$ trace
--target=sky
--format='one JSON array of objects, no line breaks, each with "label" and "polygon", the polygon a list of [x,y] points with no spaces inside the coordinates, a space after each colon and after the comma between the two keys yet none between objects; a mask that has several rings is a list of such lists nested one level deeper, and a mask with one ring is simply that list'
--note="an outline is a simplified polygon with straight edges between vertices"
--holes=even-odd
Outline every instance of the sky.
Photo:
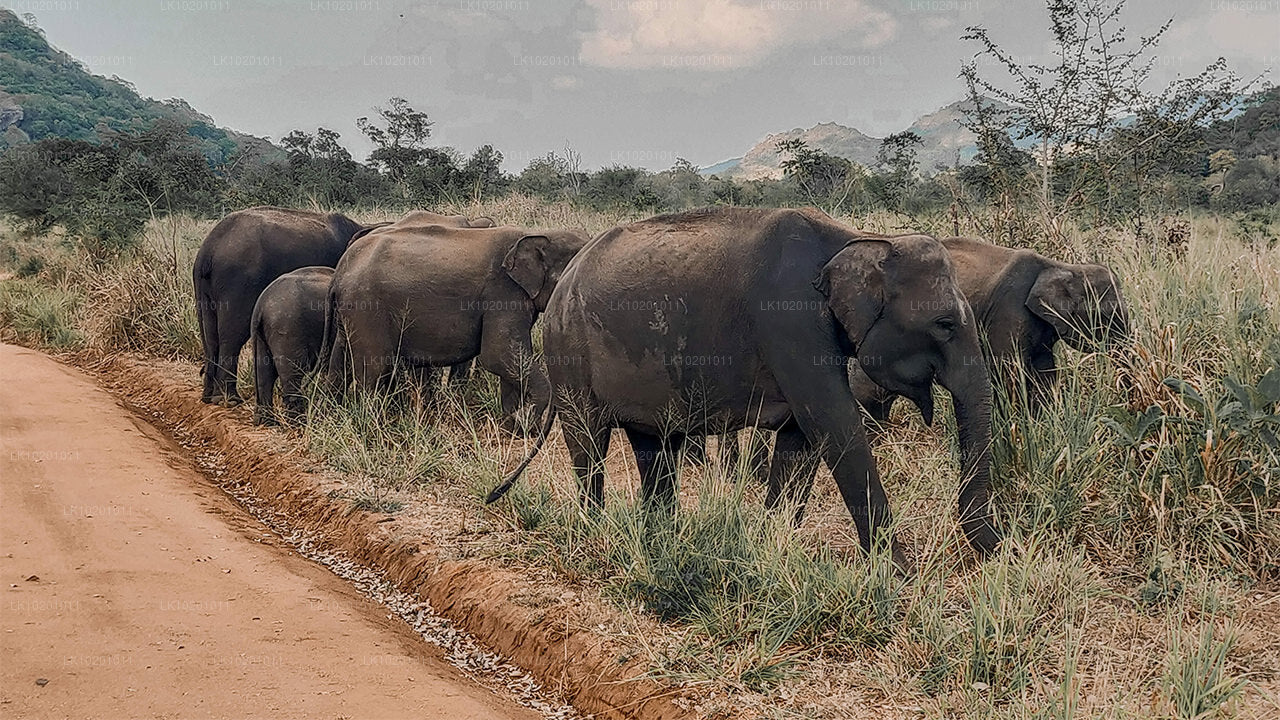
[{"label": "sky", "polygon": [[[130,80],[141,94],[159,99],[181,97],[223,126],[277,140],[295,128],[313,132],[320,125],[337,131],[358,160],[372,148],[354,121],[401,95],[435,122],[431,142],[467,153],[488,142],[504,153],[506,170],[518,171],[534,158],[570,147],[581,155],[584,170],[615,164],[665,169],[682,157],[703,167],[742,154],[767,134],[834,121],[878,137],[905,129],[917,117],[963,97],[959,68],[977,49],[960,38],[966,27],[979,25],[1020,60],[1044,58],[1050,34],[1042,0],[0,0],[0,6],[33,15],[51,43],[81,60],[94,73]],[[1154,77],[1161,82],[1194,74],[1221,55],[1243,77],[1280,72],[1280,0],[1128,0],[1123,17],[1131,35],[1148,34],[1170,19],[1172,24],[1161,44]]]}]

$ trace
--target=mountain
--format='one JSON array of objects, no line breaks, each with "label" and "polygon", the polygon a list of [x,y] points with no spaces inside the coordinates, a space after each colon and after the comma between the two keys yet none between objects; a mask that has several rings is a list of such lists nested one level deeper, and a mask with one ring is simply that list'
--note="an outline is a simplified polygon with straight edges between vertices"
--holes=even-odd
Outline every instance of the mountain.
[{"label": "mountain", "polygon": [[283,152],[266,139],[218,127],[211,118],[194,110],[183,99],[158,100],[141,96],[127,81],[91,74],[79,61],[50,45],[40,30],[26,23],[10,10],[0,8],[0,148],[56,137],[98,142],[104,129],[136,133],[150,127],[161,118],[173,118],[186,126],[212,167],[221,167],[240,154],[263,161],[283,156]]},{"label": "mountain", "polygon": [[[738,159],[725,161],[701,170],[705,175],[720,174],[736,179],[745,180],[782,177],[781,164],[782,159],[775,146],[782,140],[801,139],[812,148],[845,158],[864,166],[874,166],[882,138],[873,137],[853,128],[828,121],[806,129],[798,128],[785,132],[768,135]],[[917,148],[917,162],[922,174],[932,174],[943,168],[972,161],[977,151],[974,135],[961,124],[965,110],[971,103],[967,100],[961,100],[920,117],[907,129],[920,135],[922,142]]]}]

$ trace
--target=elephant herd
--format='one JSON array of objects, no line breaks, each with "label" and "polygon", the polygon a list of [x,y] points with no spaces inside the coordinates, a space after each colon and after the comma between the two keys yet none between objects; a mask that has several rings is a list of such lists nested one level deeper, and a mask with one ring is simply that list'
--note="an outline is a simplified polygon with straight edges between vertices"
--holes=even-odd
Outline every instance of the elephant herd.
[{"label": "elephant herd", "polygon": [[[257,422],[274,422],[274,386],[279,381],[286,418],[296,421],[305,411],[302,378],[316,370],[334,393],[375,390],[396,377],[432,383],[436,369],[450,367],[451,381],[464,377],[473,361],[499,377],[504,428],[514,429],[517,410],[529,405],[541,422],[533,449],[487,498],[492,503],[506,493],[544,445],[557,416],[586,507],[603,506],[604,462],[614,428],[621,428],[632,445],[645,504],[673,507],[682,445],[723,434],[721,447],[737,449],[731,434],[746,427],[777,432],[767,471],[767,505],[794,507],[799,520],[820,460],[830,469],[865,549],[886,545],[901,566],[907,559],[891,536],[889,505],[871,452],[863,415],[883,424],[896,397],[908,397],[931,423],[935,382],[952,396],[961,458],[960,524],[974,549],[986,554],[1000,543],[989,501],[992,382],[995,364],[1014,363],[1026,371],[1029,404],[1041,405],[1055,380],[1054,348],[1059,339],[1085,351],[1128,332],[1128,313],[1115,277],[1105,266],[1064,264],[1033,252],[962,238],[937,239],[924,234],[884,235],[855,230],[814,209],[713,208],[661,216],[609,229],[592,240],[567,230],[538,231],[418,211],[392,223],[364,226],[340,215],[261,207],[231,213],[210,232],[196,257],[194,279],[204,356],[204,402],[238,403],[235,372],[243,343],[253,338]],[[535,354],[532,329],[541,314],[542,353]]]}]

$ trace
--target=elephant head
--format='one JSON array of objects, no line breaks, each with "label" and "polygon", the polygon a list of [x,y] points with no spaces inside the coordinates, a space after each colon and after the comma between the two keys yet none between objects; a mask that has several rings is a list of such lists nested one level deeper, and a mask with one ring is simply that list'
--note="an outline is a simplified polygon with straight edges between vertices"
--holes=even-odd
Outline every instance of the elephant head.
[{"label": "elephant head", "polygon": [[571,232],[559,231],[542,234],[532,234],[521,237],[506,254],[502,266],[507,273],[525,292],[532,300],[539,313],[545,311],[552,292],[569,262],[586,243],[586,238]]},{"label": "elephant head", "polygon": [[1127,338],[1129,331],[1128,312],[1118,284],[1112,272],[1104,266],[1091,264],[1073,265],[1055,263],[1042,270],[1029,291],[1025,306],[1034,314],[1053,327],[1058,336],[1077,350],[1088,351],[1095,349],[1109,338]]},{"label": "elephant head", "polygon": [[865,374],[883,388],[911,399],[920,409],[927,424],[933,422],[932,384],[936,381],[952,394],[959,436],[963,480],[960,495],[961,521],[972,544],[981,551],[990,551],[999,541],[990,523],[988,495],[990,456],[992,386],[979,342],[976,317],[957,286],[951,260],[942,245],[930,236],[864,238],[851,243],[827,263],[815,285],[826,295],[831,312],[847,335],[848,344]]}]

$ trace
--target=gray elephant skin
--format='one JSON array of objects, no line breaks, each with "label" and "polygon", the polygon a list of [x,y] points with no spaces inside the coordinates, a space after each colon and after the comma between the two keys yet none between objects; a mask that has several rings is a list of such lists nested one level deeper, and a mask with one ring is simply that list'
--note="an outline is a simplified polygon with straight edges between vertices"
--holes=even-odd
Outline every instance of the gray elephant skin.
[{"label": "gray elephant skin", "polygon": [[256,391],[255,422],[259,424],[276,424],[277,418],[274,408],[275,387],[278,379],[281,389],[281,401],[286,419],[295,423],[305,415],[307,403],[303,390],[304,377],[316,368],[323,340],[327,297],[334,269],[321,266],[311,266],[295,270],[276,279],[260,294],[251,319]]},{"label": "gray elephant skin", "polygon": [[482,367],[500,377],[504,427],[514,428],[514,416],[520,404],[531,400],[540,413],[548,398],[546,373],[533,362],[532,328],[567,264],[588,239],[571,231],[534,231],[513,227],[460,229],[430,224],[396,224],[376,230],[355,242],[337,266],[327,302],[325,361],[330,386],[342,392],[351,384],[364,391],[384,384],[396,370],[408,374],[411,379],[435,368],[477,360]]},{"label": "gray elephant skin", "polygon": [[[957,281],[977,317],[979,330],[986,338],[987,357],[993,372],[1006,382],[1017,380],[1008,370],[1010,365],[1020,368],[1027,380],[1027,403],[1033,414],[1043,405],[1058,380],[1053,350],[1060,340],[1083,353],[1099,349],[1108,340],[1124,339],[1129,333],[1129,315],[1118,280],[1109,268],[1096,264],[1070,264],[1054,260],[1027,249],[1006,248],[971,238],[954,237],[942,240],[955,268]],[[851,376],[855,394],[871,416],[882,423],[887,420],[896,395],[874,383],[867,375],[855,369]]]},{"label": "gray elephant skin", "polygon": [[[865,549],[890,541],[899,564],[905,563],[899,547],[888,535],[890,510],[846,374],[846,360],[854,356],[873,380],[915,400],[927,417],[932,415],[931,385],[935,380],[952,392],[958,420],[963,478],[959,501],[961,522],[973,547],[985,553],[1000,541],[991,519],[988,495],[991,388],[971,311],[955,283],[951,262],[941,244],[927,235],[867,239],[818,211],[721,208],[664,216],[613,229],[594,240],[567,269],[550,300],[542,328],[544,349],[558,415],[585,506],[603,505],[603,463],[613,427],[624,428],[635,454],[645,503],[674,504],[678,452],[686,434],[719,434],[752,425],[778,430],[777,449],[769,474],[768,505],[793,501],[800,517],[809,487],[789,480],[809,476],[820,455],[830,468]],[[504,495],[535,455],[551,429],[553,413],[547,413],[534,451],[488,496],[491,503]]]},{"label": "gray elephant skin", "polygon": [[[341,214],[329,214],[267,206],[261,206],[233,212],[218,222],[200,246],[192,271],[204,360],[202,401],[212,403],[238,404],[241,400],[236,387],[236,372],[241,350],[250,337],[250,319],[259,294],[274,280],[289,271],[308,266],[335,266],[352,240],[386,223],[365,226]],[[406,216],[416,222],[431,222],[467,227],[470,223],[465,217],[416,212]],[[493,224],[487,219],[479,220],[486,226]]]}]

